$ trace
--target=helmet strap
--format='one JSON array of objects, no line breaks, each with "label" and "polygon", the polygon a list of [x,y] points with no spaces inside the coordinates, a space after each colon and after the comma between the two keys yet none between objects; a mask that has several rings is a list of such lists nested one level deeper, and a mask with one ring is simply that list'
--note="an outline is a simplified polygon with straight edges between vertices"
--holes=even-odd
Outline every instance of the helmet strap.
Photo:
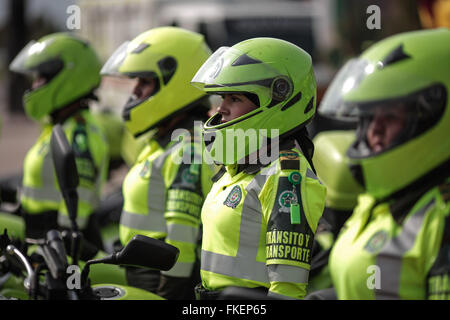
[{"label": "helmet strap", "polygon": [[313,159],[314,149],[314,145],[310,137],[306,128],[307,127],[302,127],[301,129],[297,131],[293,134],[293,139],[294,137],[296,144],[295,142],[296,147],[300,149],[310,165],[312,170],[316,175],[316,171],[313,164],[312,157]]},{"label": "helmet strap", "polygon": [[85,100],[79,100],[76,102],[68,105],[51,113],[51,120],[53,124],[63,123],[69,118],[76,114],[80,111],[89,109],[89,107],[86,102]]},{"label": "helmet strap", "polygon": [[[175,116],[164,121],[157,127],[158,131],[155,137],[156,141],[163,147],[167,146],[171,142],[172,134],[175,129],[185,129],[193,132],[194,122],[199,121],[205,119],[206,115],[201,116],[201,112],[199,109],[198,112],[181,113]],[[200,105],[201,110],[206,114],[207,109],[206,109]]]},{"label": "helmet strap", "polygon": [[179,123],[184,121],[186,117],[186,114],[181,114],[177,116],[169,119],[168,119],[162,123],[157,128],[156,138],[159,144],[163,147],[168,146],[166,145],[170,142],[171,134],[176,128],[180,128]]}]

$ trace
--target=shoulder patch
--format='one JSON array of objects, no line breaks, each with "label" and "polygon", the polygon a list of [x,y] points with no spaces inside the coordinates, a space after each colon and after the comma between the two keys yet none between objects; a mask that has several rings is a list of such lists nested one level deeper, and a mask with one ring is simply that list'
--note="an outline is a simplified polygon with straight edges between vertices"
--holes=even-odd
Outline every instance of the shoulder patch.
[{"label": "shoulder patch", "polygon": [[427,276],[427,298],[430,300],[445,300],[450,298],[450,217],[447,216],[445,220],[443,236],[441,242],[440,249],[437,257]]},{"label": "shoulder patch", "polygon": [[199,165],[195,164],[181,164],[178,169],[176,176],[172,184],[169,189],[180,189],[189,190],[196,193],[201,194],[201,185],[200,172]]},{"label": "shoulder patch", "polygon": [[192,164],[187,168],[183,169],[182,174],[182,181],[187,184],[195,184],[199,179],[199,165],[197,164]]},{"label": "shoulder patch", "polygon": [[300,170],[300,158],[298,153],[294,151],[290,150],[282,150],[279,157],[280,159],[281,170]]},{"label": "shoulder patch", "polygon": [[242,198],[242,191],[240,187],[241,186],[235,185],[237,186],[234,186],[228,195],[223,204],[234,209],[238,206]]},{"label": "shoulder patch", "polygon": [[[309,265],[311,262],[312,253],[312,248],[314,240],[314,234],[307,221],[300,199],[301,197],[299,192],[286,177],[280,177],[277,190],[275,202],[268,222],[266,236],[266,259],[271,263],[277,263],[288,260],[294,264]],[[292,222],[292,217],[291,206],[295,204],[298,206],[298,219]]]},{"label": "shoulder patch", "polygon": [[92,155],[89,149],[88,136],[87,137],[86,127],[83,125],[77,124],[72,137],[72,149],[74,153],[77,168],[80,178],[84,179],[90,183],[94,183],[97,175],[97,169],[94,163]]},{"label": "shoulder patch", "polygon": [[88,142],[87,133],[84,126],[79,125],[75,130],[73,136],[73,148],[76,154],[83,154],[87,152],[88,150]]}]

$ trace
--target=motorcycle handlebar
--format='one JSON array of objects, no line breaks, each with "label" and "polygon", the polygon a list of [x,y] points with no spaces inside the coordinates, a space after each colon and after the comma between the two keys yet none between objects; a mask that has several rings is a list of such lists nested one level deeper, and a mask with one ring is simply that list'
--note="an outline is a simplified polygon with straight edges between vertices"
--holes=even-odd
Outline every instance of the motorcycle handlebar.
[{"label": "motorcycle handlebar", "polygon": [[44,258],[51,273],[54,278],[57,279],[64,276],[68,265],[67,257],[65,247],[60,232],[56,230],[50,230],[47,234],[47,244],[43,246]]},{"label": "motorcycle handlebar", "polygon": [[61,258],[62,262],[66,264],[68,264],[67,260],[67,256],[65,248],[65,245],[60,232],[56,230],[49,230],[47,234],[47,239],[50,246],[51,247],[56,250],[56,251]]},{"label": "motorcycle handlebar", "polygon": [[6,250],[8,254],[14,257],[15,257],[22,263],[26,270],[27,275],[24,281],[24,285],[27,290],[30,290],[33,277],[34,277],[34,273],[33,269],[31,265],[26,258],[14,245],[11,244],[7,246]]}]

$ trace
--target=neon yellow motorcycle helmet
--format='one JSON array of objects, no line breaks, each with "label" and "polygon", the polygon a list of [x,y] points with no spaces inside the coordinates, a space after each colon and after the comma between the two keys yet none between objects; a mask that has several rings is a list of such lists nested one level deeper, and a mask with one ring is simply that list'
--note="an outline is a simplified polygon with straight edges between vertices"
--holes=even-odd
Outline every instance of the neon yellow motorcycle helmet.
[{"label": "neon yellow motorcycle helmet", "polygon": [[355,140],[355,130],[334,130],[330,131],[321,132],[315,136],[313,140],[315,147],[313,159],[314,166],[317,171],[317,175],[320,180],[327,188],[326,207],[342,211],[350,211],[356,206],[358,195],[364,192],[362,186],[356,181],[351,172],[349,167],[350,161],[346,155],[347,149]]},{"label": "neon yellow motorcycle helmet", "polygon": [[32,41],[24,47],[10,64],[10,71],[24,74],[31,77],[45,77],[45,82],[37,88],[26,91],[23,97],[25,112],[31,118],[39,121],[48,115],[90,94],[99,86],[100,80],[99,72],[101,67],[101,63],[94,49],[85,41],[70,33],[55,33],[43,37],[37,41]]},{"label": "neon yellow motorcycle helmet", "polygon": [[[319,111],[322,115],[346,119],[359,119],[356,142],[350,146],[347,154],[352,161],[355,175],[368,193],[380,200],[393,196],[429,173],[434,171],[446,173],[450,156],[450,107],[448,97],[450,85],[450,29],[435,29],[431,30],[408,32],[392,36],[374,45],[365,51],[359,58],[350,60],[338,73],[323,98]],[[398,112],[404,115],[404,127],[388,147],[375,152],[369,146],[367,138],[368,127],[371,120],[380,110],[387,113]]]},{"label": "neon yellow motorcycle helmet", "polygon": [[176,27],[158,27],[142,33],[132,40],[124,43],[115,51],[102,68],[101,74],[109,76],[124,76],[132,78],[152,78],[157,80],[157,90],[151,95],[143,99],[130,99],[124,108],[122,115],[126,123],[127,129],[136,137],[149,131],[176,114],[185,112],[191,107],[195,106],[199,100],[205,97],[205,93],[198,89],[193,87],[189,83],[195,73],[210,55],[211,51],[201,34]]},{"label": "neon yellow motorcycle helmet", "polygon": [[[225,123],[220,123],[221,115],[217,113],[207,120],[203,128],[203,136],[207,152],[216,163],[227,164],[241,163],[247,157],[255,155],[264,145],[291,133],[305,126],[314,117],[316,106],[316,84],[311,57],[306,51],[291,43],[283,40],[272,38],[256,38],[243,41],[231,47],[220,47],[199,70],[191,82],[195,86],[210,94],[238,93],[248,95],[257,104],[258,108],[246,114]],[[256,134],[250,133],[256,128]]]}]

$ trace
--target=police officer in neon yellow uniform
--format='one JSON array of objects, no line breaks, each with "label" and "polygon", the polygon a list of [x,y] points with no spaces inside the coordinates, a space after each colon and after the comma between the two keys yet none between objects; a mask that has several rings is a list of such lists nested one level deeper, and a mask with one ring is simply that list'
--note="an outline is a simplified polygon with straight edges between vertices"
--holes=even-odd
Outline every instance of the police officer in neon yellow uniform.
[{"label": "police officer in neon yellow uniform", "polygon": [[354,175],[367,191],[359,197],[354,213],[346,223],[330,255],[330,270],[338,299],[449,299],[450,253],[449,237],[450,233],[450,178],[449,174],[450,144],[450,107],[449,100],[450,78],[450,32],[447,28],[426,31],[416,31],[392,36],[376,44],[363,53],[359,58],[352,60],[342,69],[330,87],[332,99],[323,102],[320,110],[326,114],[344,117],[359,117],[358,137],[348,150],[348,155],[352,162]]},{"label": "police officer in neon yellow uniform", "polygon": [[[364,191],[360,184],[354,179],[348,166],[350,161],[346,155],[347,149],[355,139],[355,130],[332,130],[317,134],[313,140],[315,147],[313,162],[318,174],[319,179],[327,187],[327,192],[326,203],[323,215],[319,223],[313,248],[312,264],[308,289],[308,299],[311,298],[310,293],[333,286],[328,266],[329,254],[340,231],[346,220],[350,217],[357,202],[358,195]],[[314,297],[318,299],[321,297]]]},{"label": "police officer in neon yellow uniform", "polygon": [[315,114],[316,87],[311,58],[304,50],[286,41],[272,38],[256,38],[241,42],[233,46],[219,48],[196,74],[191,82],[208,93],[223,95],[223,100],[216,113],[204,125],[204,137],[206,148],[214,161],[224,165],[214,178],[215,182],[202,208],[203,237],[201,263],[201,286],[196,287],[200,299],[215,299],[223,289],[233,286],[260,289],[273,297],[301,299],[305,296],[311,259],[311,251],[317,224],[324,207],[326,191],[315,175],[311,160],[313,145],[307,134],[305,126]]},{"label": "police officer in neon yellow uniform", "polygon": [[120,240],[124,246],[137,233],[165,241],[179,248],[180,254],[177,262],[171,270],[161,273],[157,270],[127,268],[127,277],[130,284],[159,294],[168,299],[194,298],[194,278],[199,279],[198,262],[198,245],[200,225],[200,212],[204,197],[212,185],[210,167],[206,163],[202,166],[201,155],[201,134],[193,132],[194,122],[205,120],[209,105],[209,100],[203,92],[193,87],[189,83],[196,71],[209,56],[211,52],[202,35],[179,28],[171,27],[160,27],[144,32],[131,41],[124,44],[113,54],[102,69],[103,75],[119,75],[138,79],[133,94],[123,110],[123,116],[127,128],[137,138],[155,128],[157,132],[147,143],[124,180],[123,187],[124,204],[120,222]]},{"label": "police officer in neon yellow uniform", "polygon": [[78,191],[79,197],[77,222],[86,239],[99,248],[103,247],[101,237],[92,214],[98,203],[106,176],[108,161],[108,147],[103,135],[90,113],[88,103],[94,98],[93,91],[98,87],[100,80],[99,72],[101,65],[96,53],[88,43],[68,33],[55,33],[31,42],[20,52],[10,65],[10,70],[33,77],[32,88],[24,94],[24,105],[27,116],[42,123],[42,131],[36,142],[28,152],[24,161],[22,192],[20,201],[26,223],[27,237],[42,238],[47,230],[57,227],[71,227],[66,208],[57,184],[49,146],[52,129],[55,124],[61,124],[74,151],[80,179]]}]

